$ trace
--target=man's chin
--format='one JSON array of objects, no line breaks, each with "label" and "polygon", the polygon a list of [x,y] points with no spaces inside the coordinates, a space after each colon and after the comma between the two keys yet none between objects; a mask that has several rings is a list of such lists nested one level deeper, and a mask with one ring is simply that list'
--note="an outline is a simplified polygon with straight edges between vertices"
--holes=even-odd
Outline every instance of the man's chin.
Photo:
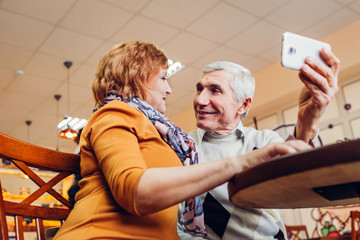
[{"label": "man's chin", "polygon": [[210,125],[211,124],[208,124],[204,122],[198,120],[196,124],[198,128],[205,130],[212,130],[212,129]]}]

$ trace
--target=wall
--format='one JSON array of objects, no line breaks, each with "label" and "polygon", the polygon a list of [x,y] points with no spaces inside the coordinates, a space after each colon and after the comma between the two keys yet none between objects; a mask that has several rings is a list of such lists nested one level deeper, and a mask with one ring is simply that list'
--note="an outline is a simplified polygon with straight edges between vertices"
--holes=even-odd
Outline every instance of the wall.
[{"label": "wall", "polygon": [[[282,68],[280,62],[273,64],[267,68],[259,72],[254,74],[256,81],[256,89],[253,103],[247,119],[245,119],[245,123],[252,120],[255,115],[258,118],[268,115],[288,103],[296,102],[300,92],[302,85],[297,76],[297,71]],[[333,51],[341,61],[341,70],[339,76],[339,82],[340,84],[343,80],[360,72],[360,20],[330,35],[322,40],[330,43]],[[169,118],[173,121],[173,122],[186,131],[190,131],[196,128],[193,110],[191,107]]]}]

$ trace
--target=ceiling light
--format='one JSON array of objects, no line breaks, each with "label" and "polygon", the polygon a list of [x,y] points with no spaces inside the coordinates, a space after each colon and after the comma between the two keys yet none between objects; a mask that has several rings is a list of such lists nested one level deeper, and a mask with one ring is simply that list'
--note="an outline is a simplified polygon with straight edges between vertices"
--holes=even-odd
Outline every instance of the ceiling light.
[{"label": "ceiling light", "polygon": [[87,123],[88,121],[85,119],[73,118],[69,116],[68,116],[62,120],[57,126],[58,129],[62,129],[60,130],[63,131],[69,128],[70,128],[73,130],[78,131],[84,127]]},{"label": "ceiling light", "polygon": [[74,129],[73,130],[69,124],[69,122],[73,119],[67,119],[69,118],[70,108],[70,81],[69,83],[70,78],[70,74],[69,70],[73,63],[70,61],[65,61],[64,64],[68,71],[67,72],[67,81],[68,99],[68,114],[66,118],[64,118],[68,120],[66,123],[65,127],[59,134],[60,137],[68,139],[72,139],[76,138],[77,134],[77,133]]},{"label": "ceiling light", "polygon": [[[78,133],[78,131],[84,127],[87,123],[88,121],[85,119],[73,118],[69,115],[70,111],[70,96],[69,69],[72,65],[72,62],[68,61],[67,60],[64,64],[68,70],[67,86],[68,88],[68,113],[64,118],[56,127],[62,131],[59,134],[60,137],[68,139],[73,139],[77,137]],[[59,98],[60,100],[61,95],[58,95],[57,101]]]},{"label": "ceiling light", "polygon": [[169,65],[167,72],[167,79],[168,79],[172,76],[179,72],[180,71],[184,68],[185,68],[185,65],[179,62],[174,62],[170,59],[168,59],[168,67]]},{"label": "ceiling light", "polygon": [[[55,94],[54,97],[56,99],[57,103],[57,120],[56,118],[57,122],[59,118],[59,101],[61,97],[61,95],[59,94]],[[56,151],[59,151],[59,140],[57,135],[56,138]]]},{"label": "ceiling light", "polygon": [[60,137],[68,139],[72,139],[76,138],[78,134],[77,131],[74,130],[70,128],[66,128],[66,129],[60,132],[59,135]]},{"label": "ceiling light", "polygon": [[24,71],[21,69],[17,69],[19,70],[16,70],[15,74],[16,72],[16,75],[20,76],[24,75]]},{"label": "ceiling light", "polygon": [[30,142],[30,126],[32,122],[31,120],[26,120],[25,122],[28,127],[27,131],[28,129],[27,136],[27,142],[31,143]]}]

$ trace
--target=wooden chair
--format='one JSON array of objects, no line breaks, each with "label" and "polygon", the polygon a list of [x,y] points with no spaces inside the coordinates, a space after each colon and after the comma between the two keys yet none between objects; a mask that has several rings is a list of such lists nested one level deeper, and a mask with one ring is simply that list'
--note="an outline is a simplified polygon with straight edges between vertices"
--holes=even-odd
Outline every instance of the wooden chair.
[{"label": "wooden chair", "polygon": [[[1,231],[0,240],[9,240],[9,232],[7,218],[14,217],[15,231],[16,239],[24,240],[24,230],[23,217],[34,219],[35,221],[37,240],[45,240],[44,225],[43,220],[59,220],[62,224],[65,220],[73,207],[73,205],[53,188],[58,183],[71,174],[80,172],[80,156],[76,154],[65,153],[52,150],[30,144],[16,139],[0,133],[0,158],[10,161],[33,181],[39,188],[20,202],[10,201],[3,199],[2,193],[0,197],[0,217]],[[59,201],[64,206],[60,207],[51,207],[37,206],[33,203],[46,192]],[[46,182],[37,175],[42,170],[53,171],[56,175],[50,181]],[[1,187],[1,179],[0,181],[0,189]]]},{"label": "wooden chair", "polygon": [[[360,217],[360,211],[352,211],[350,212],[351,222],[351,240],[359,240],[360,238],[360,231],[359,227]],[[357,223],[357,228],[355,227],[355,223]]]},{"label": "wooden chair", "polygon": [[306,226],[304,225],[285,225],[286,230],[287,234],[289,240],[292,240],[301,239],[299,235],[300,235],[301,232],[304,232],[306,236],[306,239],[309,239],[309,237]]}]

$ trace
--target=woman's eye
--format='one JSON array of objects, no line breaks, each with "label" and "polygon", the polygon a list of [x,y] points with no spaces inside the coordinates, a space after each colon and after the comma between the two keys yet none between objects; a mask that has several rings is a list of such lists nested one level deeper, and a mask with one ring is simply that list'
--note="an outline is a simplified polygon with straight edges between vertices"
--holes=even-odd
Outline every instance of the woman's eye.
[{"label": "woman's eye", "polygon": [[220,93],[222,92],[218,89],[212,89],[212,92],[215,93]]}]

